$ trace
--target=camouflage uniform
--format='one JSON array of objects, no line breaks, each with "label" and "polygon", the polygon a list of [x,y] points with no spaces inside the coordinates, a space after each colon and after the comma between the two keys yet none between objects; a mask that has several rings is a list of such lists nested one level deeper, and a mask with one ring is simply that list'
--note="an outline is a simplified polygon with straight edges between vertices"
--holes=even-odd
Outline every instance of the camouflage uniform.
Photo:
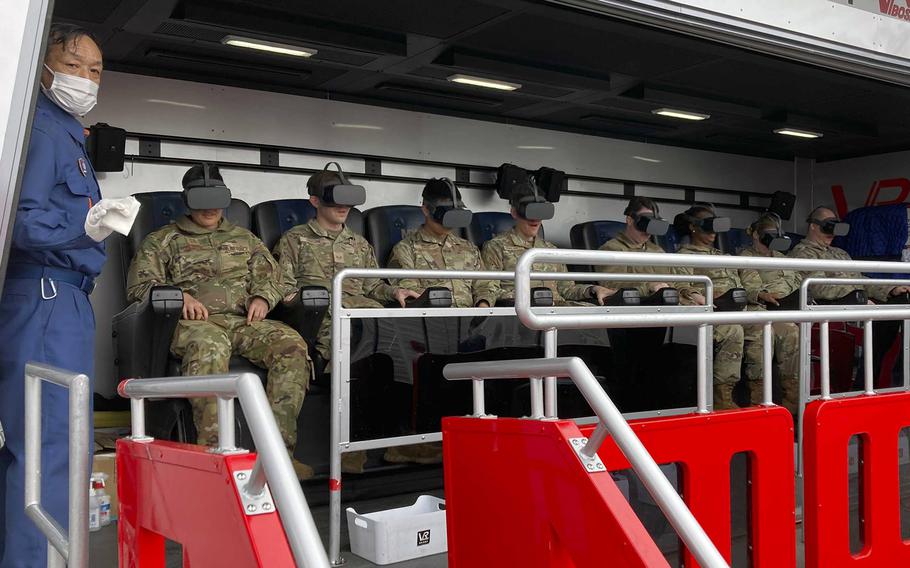
[{"label": "camouflage uniform", "polygon": [[[255,296],[264,299],[271,308],[292,290],[291,283],[259,239],[247,230],[235,226],[225,219],[213,231],[196,225],[189,217],[181,217],[177,222],[155,231],[144,240],[130,267],[127,292],[129,301],[141,301],[155,285],[169,285],[179,287],[203,304],[209,312],[209,320],[179,320],[170,351],[182,360],[181,369],[184,375],[223,374],[227,372],[231,353],[237,353],[257,365],[268,369],[267,395],[286,446],[292,449],[296,442],[296,425],[311,372],[306,346],[296,331],[280,322],[264,320],[247,325],[245,312],[248,304]],[[214,444],[217,440],[217,415],[215,399],[192,399],[199,443]]]},{"label": "camouflage uniform", "polygon": [[[664,253],[663,249],[649,238],[642,244],[636,244],[622,231],[616,237],[603,244],[598,250],[618,252],[635,252]],[[630,274],[669,274],[671,270],[665,267],[645,266],[602,265],[593,267],[596,272]],[[601,286],[616,289],[625,287],[636,288],[644,298],[652,294],[649,282],[636,283],[604,280],[600,282]],[[660,282],[659,276],[655,276],[655,282]]]},{"label": "camouflage uniform", "polygon": [[[285,272],[293,275],[298,289],[304,286],[322,286],[331,291],[334,276],[343,268],[378,268],[373,247],[361,236],[354,233],[345,225],[339,233],[329,232],[313,219],[307,223],[293,228],[283,235],[274,249],[274,255]],[[350,308],[380,308],[385,303],[393,301],[395,288],[376,278],[349,278],[344,281],[342,301],[344,306]],[[331,338],[331,314],[329,310],[318,331],[315,348],[325,360],[330,360]]]},{"label": "camouflage uniform", "polygon": [[[475,245],[451,232],[443,236],[434,235],[424,227],[410,233],[393,247],[388,266],[390,268],[426,270],[459,270],[472,271],[485,270],[480,253]],[[453,307],[471,307],[480,301],[486,301],[492,306],[495,302],[495,298],[490,289],[490,280],[414,279],[413,278],[393,280],[391,284],[422,293],[425,288],[437,286],[450,289],[453,293]]]},{"label": "camouflage uniform", "polygon": [[[774,355],[781,385],[782,405],[795,415],[798,410],[799,396],[799,326],[794,323],[773,323]],[[739,272],[744,286],[747,291],[749,299],[748,311],[762,311],[766,309],[758,300],[758,293],[767,292],[782,298],[799,290],[802,280],[797,272],[790,270],[768,270],[744,269]],[[745,325],[744,330],[744,345],[745,375],[749,384],[752,404],[760,404],[763,399],[762,377],[763,373],[762,358],[763,325]],[[741,252],[740,256],[759,257],[765,256],[750,246]],[[785,254],[772,250],[773,258],[785,258]]]},{"label": "camouflage uniform", "polygon": [[[526,251],[532,248],[556,249],[556,246],[540,237],[529,240],[520,234],[517,227],[497,235],[485,243],[482,252],[482,260],[487,270],[506,271],[514,270],[519,257]],[[547,287],[552,291],[555,305],[565,305],[570,302],[577,302],[590,299],[591,284],[576,284],[571,281],[548,280],[531,282],[531,287]],[[505,299],[514,299],[514,281],[510,280],[490,281],[489,290],[494,300]],[[566,265],[549,263],[533,264],[532,270],[538,272],[567,272]]]},{"label": "camouflage uniform", "polygon": [[[713,369],[714,394],[713,398],[715,411],[737,407],[732,398],[733,388],[739,380],[742,363],[744,336],[743,325],[715,325],[713,329],[714,350]],[[715,295],[720,295],[733,288],[742,288],[743,284],[737,271],[732,269],[677,267],[673,270],[676,274],[709,276],[713,282]],[[712,246],[700,246],[692,244],[686,244],[679,248],[678,254],[697,254],[720,255],[725,254]],[[687,285],[681,284],[679,288],[681,298],[690,302],[695,293],[704,294],[704,289],[699,285]],[[709,297],[705,301],[712,301]]]},{"label": "camouflage uniform", "polygon": [[[814,242],[804,238],[790,251],[789,256],[795,258],[834,260],[852,260],[847,252],[839,248]],[[861,286],[851,285],[826,284],[811,286],[810,293],[811,297],[827,300],[832,300],[843,297]],[[858,272],[841,272],[808,271],[800,273],[803,278],[818,277],[847,278],[863,278],[862,274]],[[868,285],[863,287],[870,298],[882,301],[888,301],[889,293],[893,286]]]}]

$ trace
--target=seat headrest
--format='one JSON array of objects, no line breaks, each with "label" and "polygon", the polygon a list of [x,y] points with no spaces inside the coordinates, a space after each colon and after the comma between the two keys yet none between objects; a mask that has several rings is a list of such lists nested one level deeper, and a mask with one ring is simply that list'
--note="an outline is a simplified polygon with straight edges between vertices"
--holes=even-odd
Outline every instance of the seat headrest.
[{"label": "seat headrest", "polygon": [[[180,216],[188,214],[181,192],[162,192],[135,193],[134,197],[139,201],[141,207],[130,232],[124,242],[125,250],[125,258],[131,259],[147,235],[161,227],[176,221]],[[231,204],[226,211],[225,216],[229,221],[238,226],[249,229],[251,224],[250,207],[240,199],[232,199]]]},{"label": "seat headrest", "polygon": [[[479,248],[486,242],[498,234],[512,229],[515,225],[515,221],[509,213],[501,212],[481,212],[479,213],[474,213],[471,224],[466,229],[466,238]],[[544,239],[544,227],[541,225],[538,235]]]},{"label": "seat headrest", "polygon": [[373,245],[379,265],[385,267],[392,249],[409,231],[417,230],[423,223],[425,219],[422,210],[419,206],[400,205],[398,206],[382,206],[368,210],[364,213],[366,236],[367,240]]},{"label": "seat headrest", "polygon": [[570,241],[573,248],[578,249],[597,250],[605,243],[613,238],[625,229],[625,222],[617,221],[600,220],[582,223],[574,225],[570,231]]},{"label": "seat headrest", "polygon": [[790,237],[791,242],[790,249],[791,249],[802,240],[805,238],[805,235],[794,233],[788,232],[786,236]]},{"label": "seat headrest", "polygon": [[678,249],[680,244],[678,235],[677,235],[675,230],[671,227],[669,231],[664,235],[656,238],[657,244],[661,246],[666,253],[675,253]]},{"label": "seat headrest", "polygon": [[715,246],[724,253],[732,255],[737,255],[742,250],[752,245],[752,238],[746,233],[745,229],[734,228],[725,232],[717,233],[716,244]]},{"label": "seat headrest", "polygon": [[[316,210],[307,199],[284,199],[258,203],[252,210],[252,219],[253,231],[263,242],[269,250],[273,249],[282,235],[292,228],[308,222],[316,216]],[[363,224],[362,213],[353,207],[350,211],[346,225],[354,232],[358,234],[363,234]]]}]

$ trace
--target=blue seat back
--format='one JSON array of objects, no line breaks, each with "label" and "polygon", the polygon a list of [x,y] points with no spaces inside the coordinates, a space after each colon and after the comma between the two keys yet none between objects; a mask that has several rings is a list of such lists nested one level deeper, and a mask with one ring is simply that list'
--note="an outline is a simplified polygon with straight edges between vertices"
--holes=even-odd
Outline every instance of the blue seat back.
[{"label": "blue seat back", "polygon": [[393,206],[383,206],[370,209],[364,212],[366,238],[373,245],[379,265],[385,267],[392,249],[409,231],[417,230],[425,220],[422,210],[419,206],[403,205],[395,205]]},{"label": "blue seat back", "polygon": [[[284,233],[298,225],[305,224],[316,216],[316,210],[307,199],[285,199],[258,203],[252,210],[252,225],[253,231],[271,251]],[[346,224],[352,231],[358,234],[363,234],[363,215],[357,208],[351,208]]]}]

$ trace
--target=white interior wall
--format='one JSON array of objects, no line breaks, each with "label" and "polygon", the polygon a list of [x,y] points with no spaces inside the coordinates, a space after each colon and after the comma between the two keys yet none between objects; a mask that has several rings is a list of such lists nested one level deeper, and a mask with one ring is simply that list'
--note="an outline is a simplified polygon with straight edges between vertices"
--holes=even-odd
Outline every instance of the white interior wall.
[{"label": "white interior wall", "polygon": [[[301,147],[488,166],[509,162],[529,168],[552,166],[574,174],[767,193],[793,189],[793,162],[789,162],[619,140],[320,99],[111,72],[104,77],[98,106],[85,119],[85,123],[105,122],[132,132]],[[98,392],[112,394],[115,384],[111,363],[110,317],[123,306],[121,282],[110,275],[120,269],[109,262],[93,297],[98,326],[96,355]],[[123,172],[99,174],[103,194],[111,198],[144,191],[178,190],[185,167],[163,164],[127,163]],[[304,196],[305,177],[297,174],[224,169],[224,175],[235,196],[253,205],[266,200]],[[619,219],[626,200],[564,195],[558,206],[556,218],[547,223],[547,238],[567,247],[569,228],[576,223],[596,219]],[[194,158],[259,164],[257,151],[189,144],[161,143],[161,156]],[[418,203],[420,185],[368,180],[366,208],[387,204]],[[505,210],[507,206],[488,190],[466,189],[463,193],[468,206],[476,211]],[[714,202],[742,228],[755,217],[750,211],[722,208],[723,203],[737,203],[737,197],[697,192],[696,200]],[[455,173],[441,168],[383,163],[383,173],[424,178]],[[321,167],[329,158],[282,153],[282,166]],[[598,192],[619,191],[618,185],[572,180],[570,189]],[[682,197],[678,189],[641,186],[639,193],[657,198]],[[362,160],[339,159],[346,171],[364,172]],[[660,213],[669,218],[686,207],[667,203]],[[127,153],[137,153],[135,140],[127,146]]]},{"label": "white interior wall", "polygon": [[910,187],[910,152],[898,152],[872,156],[818,163],[814,170],[813,197],[815,205],[832,204],[834,200],[834,186],[842,187],[849,210],[865,205],[872,191],[877,193],[873,204],[901,199],[903,201],[910,198],[910,193],[901,192],[901,187]]}]

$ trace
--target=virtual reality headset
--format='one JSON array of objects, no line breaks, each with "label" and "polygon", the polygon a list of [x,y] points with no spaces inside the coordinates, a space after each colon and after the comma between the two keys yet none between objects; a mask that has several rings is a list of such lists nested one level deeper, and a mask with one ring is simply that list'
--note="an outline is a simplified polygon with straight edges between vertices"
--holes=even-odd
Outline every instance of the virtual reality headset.
[{"label": "virtual reality headset", "polygon": [[772,250],[782,252],[789,251],[791,244],[791,238],[776,231],[768,231],[762,233],[759,240],[762,244]]},{"label": "virtual reality headset", "polygon": [[[424,191],[423,198],[432,218],[437,222],[450,229],[457,229],[469,226],[473,215],[471,211],[467,209],[459,198],[457,189],[454,183],[448,178],[440,178],[436,180],[431,180]],[[450,195],[442,200],[440,195],[435,195],[431,185],[434,181],[444,183],[450,189]]]},{"label": "virtual reality headset", "polygon": [[539,221],[552,219],[555,214],[555,208],[552,203],[545,201],[538,201],[532,196],[521,198],[516,205],[516,210],[519,216],[528,220],[537,220]]},{"label": "virtual reality headset", "polygon": [[700,219],[693,216],[690,218],[690,222],[698,227],[702,232],[709,233],[717,233],[726,232],[731,229],[731,222],[730,218],[724,217],[709,217]]},{"label": "virtual reality headset", "polygon": [[670,228],[670,224],[666,221],[658,217],[653,213],[633,213],[629,215],[634,221],[635,228],[640,231],[655,236],[662,236],[666,234]]},{"label": "virtual reality headset", "polygon": [[324,171],[331,171],[328,167],[334,164],[337,168],[337,176],[341,183],[323,186],[321,190],[317,188],[309,190],[309,194],[320,199],[321,203],[330,206],[347,206],[349,207],[361,205],[366,202],[365,195],[365,190],[363,186],[351,184],[348,180],[341,167],[337,162],[331,162],[325,165]]},{"label": "virtual reality headset", "polygon": [[[184,177],[183,184],[184,188],[183,197],[186,207],[191,210],[220,209],[227,209],[231,203],[231,192],[222,179],[216,165],[204,163],[199,166],[194,166]],[[200,168],[202,176],[194,175],[200,173],[196,168]]]},{"label": "virtual reality headset", "polygon": [[841,236],[845,236],[849,233],[850,225],[847,223],[841,221],[835,217],[823,220],[811,219],[808,222],[819,226],[822,232],[828,235]]}]

